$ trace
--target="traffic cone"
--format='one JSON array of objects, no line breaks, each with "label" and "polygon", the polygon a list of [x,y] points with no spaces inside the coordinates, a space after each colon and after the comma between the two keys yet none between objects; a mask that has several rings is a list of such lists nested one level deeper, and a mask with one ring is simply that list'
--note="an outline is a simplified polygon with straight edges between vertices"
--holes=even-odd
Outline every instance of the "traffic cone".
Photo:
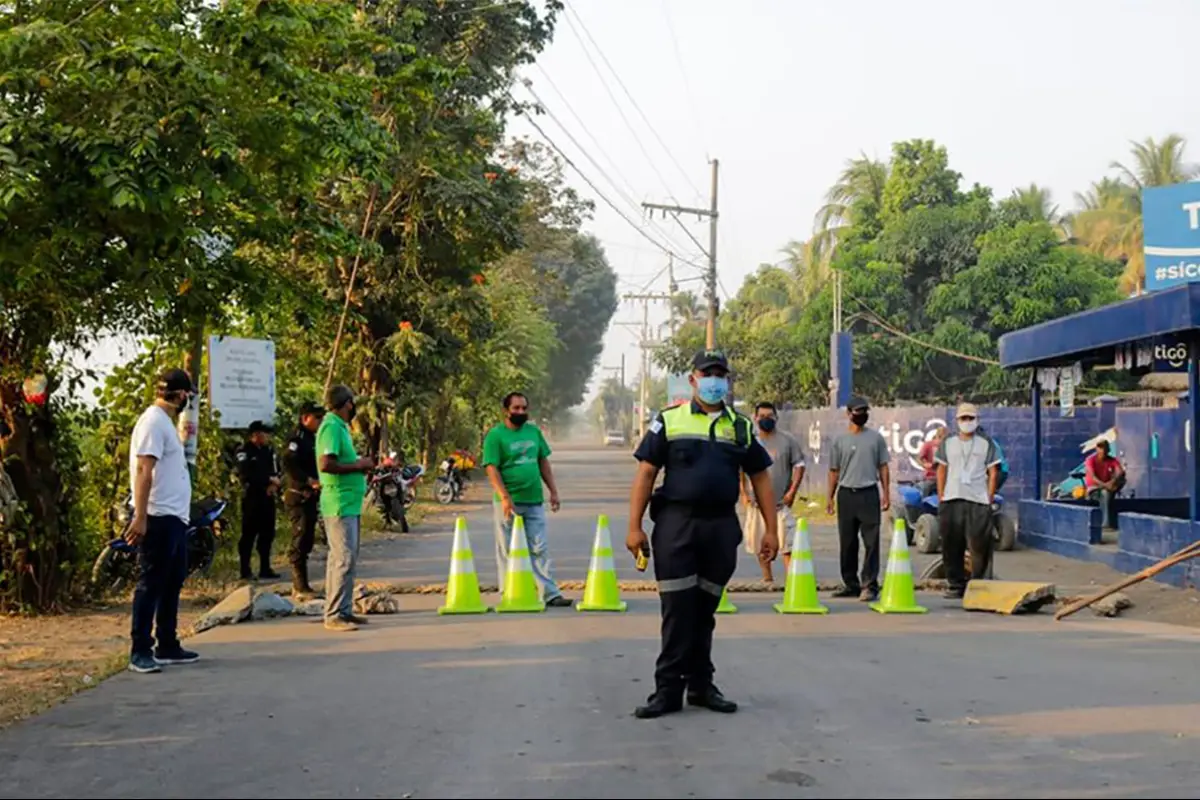
[{"label": "traffic cone", "polygon": [[514,515],[509,550],[508,564],[503,595],[500,604],[494,609],[500,613],[541,612],[545,610],[532,569],[526,534],[522,516]]},{"label": "traffic cone", "polygon": [[829,609],[819,603],[807,520],[802,518],[797,521],[791,551],[791,558],[787,575],[783,602],[774,605],[775,611],[785,614],[827,614]]},{"label": "traffic cone", "polygon": [[729,599],[728,596],[727,591],[723,589],[723,591],[718,608],[716,609],[716,613],[737,613],[738,609]]},{"label": "traffic cone", "polygon": [[896,519],[881,600],[870,605],[872,609],[883,614],[896,613],[923,614],[928,610],[916,604],[914,583],[904,519]]},{"label": "traffic cone", "polygon": [[439,615],[456,614],[481,614],[491,610],[483,603],[468,534],[466,517],[459,516],[456,521],[449,576],[447,582],[446,603],[438,609]]},{"label": "traffic cone", "polygon": [[592,611],[625,612],[628,604],[620,600],[608,519],[607,515],[601,514],[598,519],[591,560],[582,601],[575,607],[582,612]]}]

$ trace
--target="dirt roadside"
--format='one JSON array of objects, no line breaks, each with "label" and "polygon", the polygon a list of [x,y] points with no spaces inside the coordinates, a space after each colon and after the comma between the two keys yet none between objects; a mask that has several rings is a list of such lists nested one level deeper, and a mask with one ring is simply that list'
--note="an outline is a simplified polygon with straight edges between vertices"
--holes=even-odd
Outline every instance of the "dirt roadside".
[{"label": "dirt roadside", "polygon": [[[19,616],[0,616],[0,729],[39,713],[75,694],[93,687],[127,666],[130,629],[130,601],[126,599],[77,608],[63,614],[33,617]],[[193,625],[203,614],[239,585],[241,581],[222,579],[186,586],[182,595],[178,627],[182,635],[189,635]],[[275,541],[274,568],[286,573],[284,553],[288,538],[278,534]],[[324,548],[319,545],[313,555],[314,575],[323,575]],[[431,507],[421,505],[410,516],[410,523],[416,525],[426,521]],[[400,535],[368,531],[367,539],[388,538]]]}]

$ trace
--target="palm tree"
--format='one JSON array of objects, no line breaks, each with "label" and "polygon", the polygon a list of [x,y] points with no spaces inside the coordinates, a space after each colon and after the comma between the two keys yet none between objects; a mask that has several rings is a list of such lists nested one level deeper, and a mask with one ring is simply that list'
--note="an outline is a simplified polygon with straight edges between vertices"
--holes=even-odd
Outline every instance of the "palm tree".
[{"label": "palm tree", "polygon": [[1022,218],[1034,221],[1043,221],[1050,224],[1062,240],[1068,239],[1067,226],[1067,217],[1060,212],[1058,205],[1053,202],[1051,190],[1033,183],[1027,187],[1015,189],[1003,203],[1020,211]]},{"label": "palm tree", "polygon": [[1081,208],[1073,217],[1072,226],[1074,236],[1087,250],[1126,263],[1120,282],[1122,290],[1131,293],[1140,293],[1144,280],[1144,265],[1142,214],[1142,192],[1145,188],[1186,182],[1200,175],[1200,169],[1184,162],[1185,138],[1172,133],[1159,142],[1149,137],[1141,143],[1131,142],[1134,160],[1132,168],[1114,160],[1110,166],[1119,175],[1114,179],[1106,179],[1096,184],[1085,195],[1076,195]]},{"label": "palm tree", "polygon": [[839,238],[854,222],[855,209],[863,202],[873,203],[877,208],[882,205],[883,193],[890,169],[887,163],[871,159],[861,152],[860,157],[848,160],[838,180],[826,193],[826,204],[816,213],[814,235],[809,244],[815,263],[828,264],[832,259]]}]

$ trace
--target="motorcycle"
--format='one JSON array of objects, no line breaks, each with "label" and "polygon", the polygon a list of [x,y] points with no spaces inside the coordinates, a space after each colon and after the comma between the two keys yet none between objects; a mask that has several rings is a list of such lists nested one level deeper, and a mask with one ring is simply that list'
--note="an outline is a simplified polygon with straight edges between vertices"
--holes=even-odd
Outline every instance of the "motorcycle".
[{"label": "motorcycle", "polygon": [[[130,545],[124,538],[132,522],[133,513],[132,496],[128,494],[124,501],[116,507],[117,520],[121,526],[121,536],[108,542],[94,562],[91,579],[92,585],[100,592],[120,593],[136,583],[138,576],[138,546]],[[228,505],[226,500],[213,497],[205,497],[192,504],[186,533],[188,577],[196,573],[207,574],[213,562],[222,534],[222,516]]]},{"label": "motorcycle", "polygon": [[410,532],[405,511],[412,506],[416,499],[416,484],[424,474],[424,468],[418,465],[396,466],[397,456],[394,452],[371,472],[368,482],[368,492],[388,525],[399,523],[402,533]]},{"label": "motorcycle", "polygon": [[447,458],[439,466],[440,473],[435,482],[435,496],[440,504],[447,505],[460,499],[466,491],[466,477],[453,458]]}]

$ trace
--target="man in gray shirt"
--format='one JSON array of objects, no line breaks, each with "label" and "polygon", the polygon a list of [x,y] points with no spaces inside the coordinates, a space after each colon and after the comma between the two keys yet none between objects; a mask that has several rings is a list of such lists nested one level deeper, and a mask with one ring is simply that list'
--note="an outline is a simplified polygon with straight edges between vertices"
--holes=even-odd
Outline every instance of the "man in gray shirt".
[{"label": "man in gray shirt", "polygon": [[[781,553],[785,564],[785,574],[790,565],[791,547],[796,522],[792,510],[796,495],[805,471],[805,458],[799,442],[789,432],[777,429],[778,411],[772,403],[763,401],[756,405],[755,414],[759,441],[771,457],[772,463],[768,469],[776,504]],[[758,556],[758,539],[763,519],[754,506],[752,489],[748,489],[748,478],[742,481],[742,499],[747,510],[745,527],[746,547],[751,554]],[[772,562],[758,557],[764,580],[773,584]]]},{"label": "man in gray shirt", "polygon": [[[881,512],[888,510],[890,494],[889,452],[886,441],[878,431],[866,427],[869,417],[869,408],[866,399],[852,396],[847,406],[850,428],[834,440],[830,454],[827,513],[832,515],[836,504],[843,585],[833,596],[850,597],[857,595],[864,601],[875,601],[879,593]],[[860,577],[857,573],[860,534],[865,550]]]},{"label": "man in gray shirt", "polygon": [[948,588],[944,596],[948,599],[960,599],[964,596],[967,583],[964,561],[968,545],[971,553],[971,579],[980,579],[988,575],[992,554],[992,504],[998,478],[1000,459],[994,441],[977,431],[978,411],[974,404],[964,403],[957,408],[958,436],[944,438],[935,456],[939,503],[939,529]]}]

